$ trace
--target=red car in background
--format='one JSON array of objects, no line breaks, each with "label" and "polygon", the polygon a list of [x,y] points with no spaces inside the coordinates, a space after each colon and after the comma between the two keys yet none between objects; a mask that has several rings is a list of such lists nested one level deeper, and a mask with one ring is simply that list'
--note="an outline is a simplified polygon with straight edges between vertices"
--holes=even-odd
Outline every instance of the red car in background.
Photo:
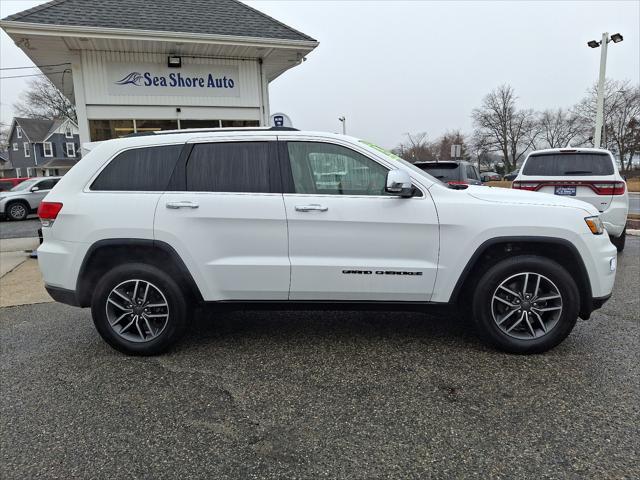
[{"label": "red car in background", "polygon": [[24,181],[29,179],[29,177],[21,177],[19,178],[0,178],[0,192],[7,191],[11,190],[10,189]]}]

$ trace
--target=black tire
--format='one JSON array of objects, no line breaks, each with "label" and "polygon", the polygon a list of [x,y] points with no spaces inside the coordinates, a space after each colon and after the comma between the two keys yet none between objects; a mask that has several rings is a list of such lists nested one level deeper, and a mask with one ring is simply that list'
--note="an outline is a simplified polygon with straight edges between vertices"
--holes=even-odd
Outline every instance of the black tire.
[{"label": "black tire", "polygon": [[[176,343],[186,330],[190,310],[187,305],[185,295],[177,283],[167,274],[155,266],[141,263],[137,264],[127,264],[116,267],[103,276],[97,285],[92,298],[91,308],[93,320],[96,328],[104,340],[115,349],[125,354],[139,356],[148,356],[160,354],[166,351]],[[151,291],[158,298],[162,298],[168,306],[168,317],[161,328],[157,324],[156,336],[147,340],[132,341],[124,336],[133,338],[136,331],[147,333],[143,320],[139,320],[142,330],[132,328],[126,332],[119,332],[115,329],[121,330],[129,320],[133,320],[133,313],[113,328],[110,323],[109,315],[115,316],[111,310],[115,309],[118,315],[125,310],[118,310],[108,300],[113,289],[122,284],[127,285],[139,279],[143,285],[148,281],[156,290]],[[136,298],[140,299],[143,293],[139,293]],[[127,307],[123,300],[120,305]],[[160,313],[166,312],[162,306]],[[133,325],[138,325],[136,320]],[[143,316],[140,312],[139,318]]]},{"label": "black tire", "polygon": [[616,248],[618,252],[622,252],[624,249],[626,241],[626,226],[624,230],[620,237],[610,237],[610,239],[612,243]]},{"label": "black tire", "polygon": [[[533,255],[522,255],[503,260],[492,267],[479,279],[473,298],[474,319],[480,334],[488,343],[505,352],[520,354],[529,354],[545,352],[556,346],[566,338],[575,326],[578,317],[580,301],[579,291],[572,277],[564,268],[554,261],[544,257]],[[526,300],[526,309],[524,295],[517,299],[507,293],[506,297],[513,303],[519,303],[518,308],[502,307],[506,309],[503,318],[513,309],[515,316],[502,326],[498,326],[498,320],[494,320],[494,308],[501,308],[500,302],[494,301],[494,293],[506,294],[499,286],[509,279],[529,278],[526,272],[533,273],[532,280],[539,275],[543,276],[543,287],[557,290],[561,298],[534,304],[534,299]],[[525,317],[523,310],[527,311],[526,318],[533,325],[533,329],[538,337],[528,336],[528,329],[523,322],[516,329],[525,329],[522,333],[514,329],[511,334],[504,331],[519,320],[519,315]],[[534,311],[543,318],[552,318],[546,328],[548,330],[545,334],[534,315]],[[540,312],[540,308],[557,308],[551,312]],[[538,298],[548,298],[550,294],[540,294]],[[531,292],[536,289],[528,285],[526,291]],[[561,304],[560,314],[555,313]],[[517,334],[522,338],[513,338]]]},{"label": "black tire", "polygon": [[26,219],[29,214],[30,206],[26,202],[22,201],[15,201],[7,204],[5,208],[6,215],[8,219],[15,221],[21,221]]}]

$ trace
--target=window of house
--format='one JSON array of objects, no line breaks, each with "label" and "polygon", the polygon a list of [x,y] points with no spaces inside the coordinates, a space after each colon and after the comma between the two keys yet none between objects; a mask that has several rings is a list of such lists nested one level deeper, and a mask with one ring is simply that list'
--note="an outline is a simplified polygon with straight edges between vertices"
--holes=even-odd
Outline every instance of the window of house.
[{"label": "window of house", "polygon": [[53,156],[53,152],[52,143],[50,142],[44,142],[43,145],[43,152],[45,157],[51,157]]},{"label": "window of house", "polygon": [[121,153],[112,160],[101,172],[91,186],[91,190],[104,191],[164,191],[166,188],[182,149],[182,145],[171,145],[131,149]]},{"label": "window of house", "polygon": [[21,177],[22,171],[21,173],[21,168],[16,168],[16,177],[19,178]]},{"label": "window of house", "polygon": [[18,143],[13,143],[13,151],[18,151],[19,147],[18,148]]},{"label": "window of house", "polygon": [[17,138],[22,138],[22,130],[20,126],[17,126],[16,129],[16,134]]},{"label": "window of house", "polygon": [[135,120],[135,127],[136,133],[141,133],[157,131],[166,130],[178,130],[178,124],[177,120]]},{"label": "window of house", "polygon": [[190,120],[186,119],[186,120],[181,119],[179,123],[180,123],[180,129],[197,128],[218,128],[222,125],[220,120]]},{"label": "window of house", "polygon": [[388,169],[365,156],[347,148],[333,144],[314,142],[288,142],[289,159],[296,193],[313,194],[352,195],[389,195],[385,190]]},{"label": "window of house", "polygon": [[73,138],[73,134],[70,126],[67,126],[65,132],[65,137],[68,138]]},{"label": "window of house", "polygon": [[226,142],[222,143],[199,144],[194,146],[187,164],[187,190],[205,192],[233,192],[256,193],[268,193],[272,191],[271,186],[275,180],[272,176],[277,175],[277,168],[270,169],[270,163],[269,142]]},{"label": "window of house", "polygon": [[222,127],[233,127],[237,128],[240,127],[259,127],[259,120],[222,120]]},{"label": "window of house", "polygon": [[33,168],[27,167],[27,176],[30,177],[34,176],[33,172]]},{"label": "window of house", "polygon": [[66,149],[66,153],[68,157],[75,157],[76,155],[75,148],[75,144],[72,142],[66,142],[65,145]]},{"label": "window of house", "polygon": [[24,142],[23,144],[24,152],[24,156],[26,157],[30,157],[30,147],[28,142]]}]

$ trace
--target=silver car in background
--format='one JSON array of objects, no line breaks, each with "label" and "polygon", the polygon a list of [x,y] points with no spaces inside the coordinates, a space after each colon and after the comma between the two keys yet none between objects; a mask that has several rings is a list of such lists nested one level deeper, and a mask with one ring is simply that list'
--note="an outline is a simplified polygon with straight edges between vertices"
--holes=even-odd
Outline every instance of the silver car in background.
[{"label": "silver car in background", "polygon": [[6,217],[7,219],[16,221],[26,219],[29,214],[36,212],[42,200],[57,183],[61,177],[35,177],[18,184],[8,191],[0,193],[0,217]]}]

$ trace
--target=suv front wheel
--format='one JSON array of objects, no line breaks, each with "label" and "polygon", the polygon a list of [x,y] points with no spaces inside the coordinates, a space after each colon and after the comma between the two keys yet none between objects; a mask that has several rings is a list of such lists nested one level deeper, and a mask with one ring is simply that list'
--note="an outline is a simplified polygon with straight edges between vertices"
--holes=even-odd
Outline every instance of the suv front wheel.
[{"label": "suv front wheel", "polygon": [[179,339],[186,329],[188,310],[183,292],[174,280],[164,272],[154,266],[146,264],[130,264],[117,267],[110,271],[99,281],[94,293],[91,307],[93,320],[97,330],[106,342],[117,350],[130,355],[155,355],[164,352]]},{"label": "suv front wheel", "polygon": [[481,334],[493,345],[506,352],[524,354],[544,352],[556,346],[568,336],[577,321],[580,297],[578,289],[570,274],[559,264],[547,258],[534,255],[522,255],[503,260],[492,267],[479,279],[473,301],[474,318]]}]

